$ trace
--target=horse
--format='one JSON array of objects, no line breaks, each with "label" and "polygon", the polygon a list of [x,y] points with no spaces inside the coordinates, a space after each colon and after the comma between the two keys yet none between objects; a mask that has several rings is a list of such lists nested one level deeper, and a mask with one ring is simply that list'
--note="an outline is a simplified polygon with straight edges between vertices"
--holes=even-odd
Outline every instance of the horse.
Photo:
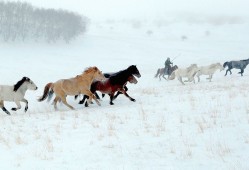
[{"label": "horse", "polygon": [[166,81],[167,79],[165,77],[165,75],[168,75],[168,79],[169,77],[173,71],[174,71],[179,68],[177,67],[179,66],[175,65],[174,66],[169,68],[168,73],[165,72],[165,67],[163,68],[158,68],[157,72],[154,77],[157,78],[158,76],[160,81],[161,79],[161,75]]},{"label": "horse", "polygon": [[172,72],[173,73],[169,76],[169,80],[171,80],[175,79],[176,76],[180,82],[184,85],[185,85],[182,80],[182,77],[186,77],[189,79],[186,81],[190,82],[194,81],[192,82],[195,83],[195,81],[194,77],[197,73],[199,70],[196,64],[192,64],[192,65],[188,67],[183,69],[179,68]]},{"label": "horse", "polygon": [[200,82],[200,75],[209,75],[209,77],[207,78],[211,83],[211,80],[215,71],[219,69],[220,71],[224,70],[224,67],[219,63],[214,63],[216,64],[212,64],[207,66],[203,66],[199,67],[199,70],[196,75],[198,79],[198,82]]},{"label": "horse", "polygon": [[24,77],[14,85],[13,86],[5,85],[0,85],[0,106],[3,111],[7,114],[10,115],[10,113],[4,106],[4,101],[8,101],[10,102],[12,101],[16,103],[17,107],[18,108],[13,108],[10,110],[15,111],[21,109],[21,105],[20,102],[24,102],[26,104],[25,109],[25,113],[28,109],[28,100],[24,98],[25,94],[27,90],[37,90],[38,88],[34,83],[34,82],[27,77]]},{"label": "horse", "polygon": [[67,103],[66,99],[67,95],[71,95],[76,96],[74,95],[84,94],[88,96],[89,96],[89,98],[87,102],[89,103],[94,99],[99,106],[100,104],[98,100],[97,100],[95,96],[90,90],[90,86],[95,79],[98,80],[104,80],[105,78],[101,71],[95,66],[94,67],[90,67],[85,70],[82,74],[76,76],[76,77],[68,79],[61,79],[53,83],[51,82],[46,85],[44,89],[43,95],[38,99],[39,102],[44,101],[47,97],[49,102],[50,98],[51,99],[54,92],[56,96],[53,102],[55,110],[57,110],[57,103],[58,101],[62,101],[66,106],[73,110],[75,109],[72,106]]},{"label": "horse", "polygon": [[[117,93],[114,97],[115,92],[120,92],[130,99],[131,101],[135,101],[135,99],[131,98],[126,92],[125,86],[128,81],[131,83],[135,83],[136,85],[137,81],[136,78],[134,76],[138,77],[139,79],[141,76],[141,75],[139,71],[135,65],[132,65],[127,68],[127,69],[119,71],[119,72],[108,75],[105,75],[110,77],[100,83],[100,81],[96,81],[91,85],[91,89],[92,93],[96,93],[94,92],[99,91],[105,94],[109,94],[110,98],[110,104],[113,105],[113,102],[112,102],[118,94]],[[87,96],[85,95],[83,99],[80,102],[80,104],[83,104],[85,99]],[[89,105],[84,105],[87,106]]]},{"label": "horse", "polygon": [[244,70],[249,63],[249,59],[245,59],[247,60],[232,61],[225,62],[223,65],[223,66],[225,69],[227,65],[228,69],[226,71],[225,76],[226,76],[228,71],[230,72],[230,76],[232,74],[231,69],[236,68],[236,69],[240,69],[242,71],[238,72],[239,75],[240,73],[242,77],[243,76]]},{"label": "horse", "polygon": [[[103,94],[108,94],[110,97],[110,105],[114,105],[113,100],[117,99],[114,97],[115,92],[119,92],[123,94],[127,97],[132,101],[135,101],[135,99],[134,99],[128,95],[124,87],[126,87],[122,84],[111,85],[110,80],[108,77],[106,80],[102,81],[94,81],[91,86],[91,92],[95,94],[96,94],[96,91],[100,91]],[[125,83],[129,82],[133,84],[137,84],[138,81],[137,80],[133,75],[130,75]],[[80,104],[83,104],[86,98],[88,98],[88,96],[84,95],[83,99],[80,102]],[[86,108],[88,105],[86,102],[85,104]]]}]

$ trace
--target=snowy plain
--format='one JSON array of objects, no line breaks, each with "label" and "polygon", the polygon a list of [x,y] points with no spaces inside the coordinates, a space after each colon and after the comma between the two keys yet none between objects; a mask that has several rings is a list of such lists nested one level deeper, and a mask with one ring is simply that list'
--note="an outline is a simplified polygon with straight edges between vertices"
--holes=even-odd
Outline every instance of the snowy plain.
[{"label": "snowy plain", "polygon": [[[245,23],[216,25],[202,24],[173,23],[159,27],[151,24],[134,27],[126,23],[115,22],[111,23],[92,23],[87,33],[80,38],[68,44],[60,43],[55,44],[35,43],[0,43],[0,84],[14,84],[24,76],[27,76],[35,82],[39,89],[35,91],[28,91],[26,97],[29,102],[29,110],[25,114],[23,105],[22,109],[9,116],[0,110],[0,169],[105,169],[170,169],[174,170],[187,169],[245,169],[249,169],[249,97],[248,93],[249,83],[249,68],[246,68],[243,78],[237,74],[238,70],[232,70],[233,74],[225,77],[225,71],[215,73],[212,82],[208,82],[205,76],[201,76],[201,83],[188,83],[184,86],[177,80],[167,81],[154,78],[157,69],[163,67],[167,57],[175,58],[174,63],[180,67],[186,67],[193,63],[201,66],[219,62],[222,64],[226,61],[245,59],[249,58],[249,36],[248,32],[249,24]],[[37,98],[42,95],[43,89],[46,84],[60,79],[73,77],[81,73],[86,67],[96,66],[104,72],[113,72],[125,69],[132,64],[136,64],[142,76],[138,80],[138,84],[128,84],[128,94],[137,100],[131,103],[125,96],[120,96],[114,101],[115,105],[110,106],[108,97],[101,99],[101,106],[94,104],[87,108],[81,105],[71,97],[67,98],[68,102],[75,107],[75,111],[70,110],[62,104],[58,105],[59,111],[55,111],[51,103],[43,102],[37,102]],[[5,107],[10,110],[15,104],[6,102]]]}]

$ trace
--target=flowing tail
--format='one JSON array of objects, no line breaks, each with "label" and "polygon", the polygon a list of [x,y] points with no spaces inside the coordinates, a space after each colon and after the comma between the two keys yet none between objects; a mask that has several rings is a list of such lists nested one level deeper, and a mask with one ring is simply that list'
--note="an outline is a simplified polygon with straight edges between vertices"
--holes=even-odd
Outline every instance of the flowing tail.
[{"label": "flowing tail", "polygon": [[228,62],[225,62],[223,65],[224,68],[227,66]]},{"label": "flowing tail", "polygon": [[159,76],[160,69],[158,69],[156,75],[153,77],[157,78],[158,74]]},{"label": "flowing tail", "polygon": [[45,86],[43,94],[38,100],[39,102],[44,101],[47,97],[49,102],[50,101],[52,97],[54,92],[52,88],[53,88],[53,83],[49,83]]},{"label": "flowing tail", "polygon": [[175,79],[175,72],[176,70],[172,72],[168,79],[171,80]]}]

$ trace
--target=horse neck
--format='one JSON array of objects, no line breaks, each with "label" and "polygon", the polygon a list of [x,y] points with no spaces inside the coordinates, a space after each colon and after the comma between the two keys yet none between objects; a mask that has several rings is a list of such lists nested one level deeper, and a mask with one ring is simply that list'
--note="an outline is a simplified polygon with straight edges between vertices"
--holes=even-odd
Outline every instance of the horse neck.
[{"label": "horse neck", "polygon": [[27,86],[21,85],[18,89],[17,91],[24,95],[25,95],[26,91],[28,90]]},{"label": "horse neck", "polygon": [[124,71],[123,71],[119,72],[119,73],[115,75],[110,77],[110,82],[112,83],[116,83],[114,84],[118,83],[120,85],[124,85],[128,80],[128,76],[129,78],[130,74]]},{"label": "horse neck", "polygon": [[82,81],[86,82],[90,84],[93,82],[94,78],[94,73],[90,72],[91,73],[86,73],[79,76],[80,81]]}]

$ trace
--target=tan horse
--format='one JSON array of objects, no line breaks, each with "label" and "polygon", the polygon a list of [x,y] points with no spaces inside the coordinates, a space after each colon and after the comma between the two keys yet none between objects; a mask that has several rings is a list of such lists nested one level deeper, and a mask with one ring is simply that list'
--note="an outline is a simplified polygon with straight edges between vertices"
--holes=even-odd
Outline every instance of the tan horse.
[{"label": "tan horse", "polygon": [[90,67],[84,71],[81,75],[77,75],[76,77],[68,79],[63,79],[59,80],[54,83],[49,83],[45,86],[43,96],[41,96],[38,100],[39,102],[44,101],[47,97],[49,102],[54,92],[56,96],[53,103],[54,107],[57,111],[57,104],[58,100],[59,102],[61,101],[72,110],[74,109],[72,106],[67,103],[66,98],[67,95],[76,96],[74,95],[84,94],[90,97],[87,101],[90,104],[93,98],[99,106],[100,104],[98,100],[97,100],[95,95],[90,91],[90,87],[94,79],[95,80],[104,80],[105,78],[101,71],[96,67]]}]

